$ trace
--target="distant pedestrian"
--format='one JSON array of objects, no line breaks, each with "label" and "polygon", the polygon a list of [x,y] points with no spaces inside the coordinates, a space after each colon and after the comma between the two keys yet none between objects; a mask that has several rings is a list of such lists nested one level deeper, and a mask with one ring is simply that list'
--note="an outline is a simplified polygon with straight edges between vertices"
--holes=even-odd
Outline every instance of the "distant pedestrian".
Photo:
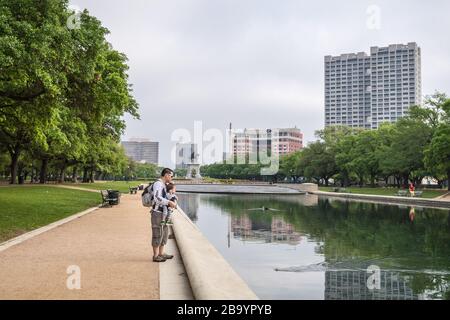
[{"label": "distant pedestrian", "polygon": [[411,198],[412,197],[414,197],[415,193],[415,188],[414,183],[411,182],[409,186],[409,190]]}]

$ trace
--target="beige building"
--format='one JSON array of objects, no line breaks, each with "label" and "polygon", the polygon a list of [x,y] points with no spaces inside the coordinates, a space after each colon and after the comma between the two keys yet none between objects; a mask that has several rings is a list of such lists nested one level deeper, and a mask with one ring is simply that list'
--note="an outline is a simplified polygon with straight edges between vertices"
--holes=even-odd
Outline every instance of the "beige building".
[{"label": "beige building", "polygon": [[273,153],[280,155],[286,155],[301,150],[303,147],[303,134],[300,129],[294,128],[286,128],[282,129],[254,129],[232,130],[231,135],[231,153],[234,155],[245,155],[271,151]]}]

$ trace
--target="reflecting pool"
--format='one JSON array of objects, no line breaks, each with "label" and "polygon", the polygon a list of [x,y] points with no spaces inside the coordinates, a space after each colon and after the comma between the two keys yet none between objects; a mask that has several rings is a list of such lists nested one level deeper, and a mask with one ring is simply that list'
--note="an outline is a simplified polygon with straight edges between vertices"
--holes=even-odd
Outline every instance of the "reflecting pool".
[{"label": "reflecting pool", "polygon": [[325,299],[329,300],[346,299],[450,299],[450,210],[445,210],[380,204],[321,197],[310,195],[299,196],[180,194],[180,206],[208,239],[261,299]]}]

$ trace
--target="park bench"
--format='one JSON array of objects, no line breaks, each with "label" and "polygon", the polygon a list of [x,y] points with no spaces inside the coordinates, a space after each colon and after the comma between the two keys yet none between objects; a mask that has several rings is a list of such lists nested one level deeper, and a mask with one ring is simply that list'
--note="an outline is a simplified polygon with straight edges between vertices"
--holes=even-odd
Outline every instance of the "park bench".
[{"label": "park bench", "polygon": [[104,206],[107,204],[108,206],[117,205],[120,203],[120,194],[118,191],[108,190],[101,190],[102,202],[102,206]]},{"label": "park bench", "polygon": [[416,197],[421,198],[423,194],[423,191],[415,191],[414,196],[412,197]]},{"label": "park bench", "polygon": [[138,187],[131,187],[129,188],[130,194],[137,194]]},{"label": "park bench", "polygon": [[408,195],[408,191],[404,190],[399,190],[396,194],[396,196],[403,197],[407,197]]},{"label": "park bench", "polygon": [[346,188],[342,188],[337,187],[333,188],[334,193],[335,192],[342,193],[350,193]]}]

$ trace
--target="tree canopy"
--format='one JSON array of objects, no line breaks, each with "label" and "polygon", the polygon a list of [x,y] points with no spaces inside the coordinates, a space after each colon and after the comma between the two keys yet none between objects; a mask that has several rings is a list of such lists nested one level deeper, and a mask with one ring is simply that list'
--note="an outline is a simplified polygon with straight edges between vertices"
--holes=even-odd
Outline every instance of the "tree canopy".
[{"label": "tree canopy", "polygon": [[119,146],[120,137],[126,127],[122,116],[127,113],[138,119],[138,105],[133,96],[127,73],[128,69],[126,56],[115,50],[106,40],[108,30],[86,10],[81,13],[79,28],[68,28],[68,19],[74,13],[69,9],[67,0],[45,0],[36,2],[30,0],[8,1],[0,0],[0,147],[9,153],[10,182],[15,184],[23,169],[40,173],[40,182],[44,183],[48,177],[48,165],[59,172],[59,180],[64,180],[66,169],[72,165],[76,177],[77,168],[83,169],[85,181],[92,180],[100,171],[106,174],[123,170],[120,166],[129,161]]}]

